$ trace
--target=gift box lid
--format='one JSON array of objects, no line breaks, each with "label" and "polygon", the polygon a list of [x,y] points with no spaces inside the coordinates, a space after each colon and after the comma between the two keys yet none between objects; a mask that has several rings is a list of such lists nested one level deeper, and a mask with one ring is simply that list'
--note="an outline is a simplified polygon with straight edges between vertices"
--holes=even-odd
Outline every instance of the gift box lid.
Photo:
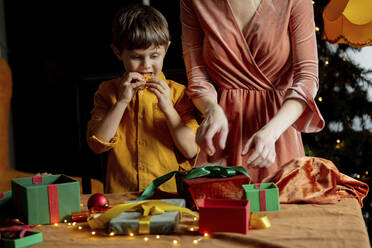
[{"label": "gift box lid", "polygon": [[[42,234],[41,232],[27,232],[23,238],[11,239],[9,239],[5,238],[0,240],[1,247],[8,248],[19,248],[26,247],[39,243],[41,243],[43,239]],[[1,234],[0,237],[1,239]],[[2,241],[2,245],[1,243]]]},{"label": "gift box lid", "polygon": [[24,223],[31,224],[48,224],[62,221],[70,218],[72,212],[80,212],[80,187],[79,182],[63,174],[55,174],[57,175],[31,177],[12,179],[12,197],[14,205],[17,211],[18,216]]},{"label": "gift box lid", "polygon": [[235,175],[235,176],[223,178],[204,177],[195,178],[191,179],[184,180],[185,183],[189,186],[191,186],[203,184],[217,183],[231,181],[231,180],[235,180],[239,181],[240,180],[247,184],[250,182],[250,178],[245,175]]},{"label": "gift box lid", "polygon": [[277,186],[272,182],[268,182],[270,183],[251,184],[247,184],[243,185],[243,189],[247,192],[252,191],[258,191],[260,189],[271,190],[269,189],[278,190]]},{"label": "gift box lid", "polygon": [[184,181],[186,186],[185,188],[190,194],[197,208],[198,208],[202,200],[207,198],[220,199],[240,199],[244,198],[244,193],[242,185],[250,183],[250,178],[244,175],[237,175],[232,177],[222,178],[214,178],[204,177],[200,178],[190,179]]}]

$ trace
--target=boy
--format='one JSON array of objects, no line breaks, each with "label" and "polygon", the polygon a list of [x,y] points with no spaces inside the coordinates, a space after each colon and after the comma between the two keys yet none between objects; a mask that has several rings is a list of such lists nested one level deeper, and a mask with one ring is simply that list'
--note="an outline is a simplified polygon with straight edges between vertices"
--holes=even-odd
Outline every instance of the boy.
[{"label": "boy", "polygon": [[[194,110],[193,105],[186,95],[184,86],[173,81],[167,80],[162,72],[163,60],[170,43],[170,39],[167,22],[160,12],[149,6],[133,5],[118,11],[114,19],[112,28],[113,36],[112,49],[118,59],[122,61],[126,72],[119,78],[104,82],[100,86],[94,97],[94,108],[91,112],[91,119],[88,123],[87,137],[90,148],[96,153],[108,152],[108,161],[105,192],[118,192],[143,191],[154,179],[171,171],[182,169],[190,170],[198,150],[195,140],[195,133],[198,126],[193,114]],[[169,192],[176,192],[175,179],[161,186],[161,190]]]}]

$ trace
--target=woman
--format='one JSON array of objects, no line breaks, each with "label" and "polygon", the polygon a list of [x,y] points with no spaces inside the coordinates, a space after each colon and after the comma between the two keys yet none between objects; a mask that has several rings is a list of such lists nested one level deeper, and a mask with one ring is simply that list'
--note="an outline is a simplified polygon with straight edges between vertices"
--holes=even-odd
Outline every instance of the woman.
[{"label": "woman", "polygon": [[197,141],[202,149],[198,159],[198,165],[211,164],[220,164],[230,166],[246,166],[254,182],[258,182],[279,169],[281,165],[296,157],[305,156],[300,132],[318,132],[324,127],[324,121],[314,101],[318,88],[318,62],[312,0],[285,0],[281,1],[265,0],[242,1],[238,0],[181,0],[181,13],[183,53],[189,81],[188,94],[204,117],[197,133]]}]

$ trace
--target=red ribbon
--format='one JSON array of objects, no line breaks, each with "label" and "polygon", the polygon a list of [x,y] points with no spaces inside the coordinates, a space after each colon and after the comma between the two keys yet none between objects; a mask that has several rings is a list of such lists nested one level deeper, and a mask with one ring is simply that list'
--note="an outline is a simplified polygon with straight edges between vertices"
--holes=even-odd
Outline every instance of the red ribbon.
[{"label": "red ribbon", "polygon": [[58,188],[57,184],[51,184],[49,185],[48,186],[49,205],[50,221],[50,223],[53,224],[53,223],[57,223],[60,221],[59,210],[58,192]]},{"label": "red ribbon", "polygon": [[266,191],[264,189],[260,189],[261,185],[262,184],[255,184],[254,188],[259,189],[260,206],[260,211],[266,211],[267,207],[266,206]]},{"label": "red ribbon", "polygon": [[42,176],[35,176],[33,177],[32,178],[33,184],[36,184],[44,182],[43,181]]},{"label": "red ribbon", "polygon": [[22,238],[25,236],[26,232],[31,231],[31,228],[37,225],[16,225],[6,228],[5,230],[1,231],[1,237],[4,238],[15,238],[19,232],[18,238]]},{"label": "red ribbon", "polygon": [[4,198],[5,194],[4,196],[4,193],[0,193],[0,199]]}]

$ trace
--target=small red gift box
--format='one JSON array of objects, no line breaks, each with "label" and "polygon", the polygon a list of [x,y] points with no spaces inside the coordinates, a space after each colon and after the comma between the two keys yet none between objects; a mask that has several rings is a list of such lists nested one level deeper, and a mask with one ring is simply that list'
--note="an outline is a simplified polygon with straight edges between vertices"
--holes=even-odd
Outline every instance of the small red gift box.
[{"label": "small red gift box", "polygon": [[195,204],[198,209],[201,203],[205,199],[211,198],[216,199],[243,199],[244,193],[242,185],[250,183],[250,179],[244,175],[236,175],[236,176],[224,178],[219,178],[203,177],[185,180],[184,185],[186,191],[190,192],[191,196]]},{"label": "small red gift box", "polygon": [[250,204],[249,200],[220,199],[203,199],[199,206],[199,231],[201,234],[217,232],[229,232],[245,234],[249,232],[250,214]]}]

